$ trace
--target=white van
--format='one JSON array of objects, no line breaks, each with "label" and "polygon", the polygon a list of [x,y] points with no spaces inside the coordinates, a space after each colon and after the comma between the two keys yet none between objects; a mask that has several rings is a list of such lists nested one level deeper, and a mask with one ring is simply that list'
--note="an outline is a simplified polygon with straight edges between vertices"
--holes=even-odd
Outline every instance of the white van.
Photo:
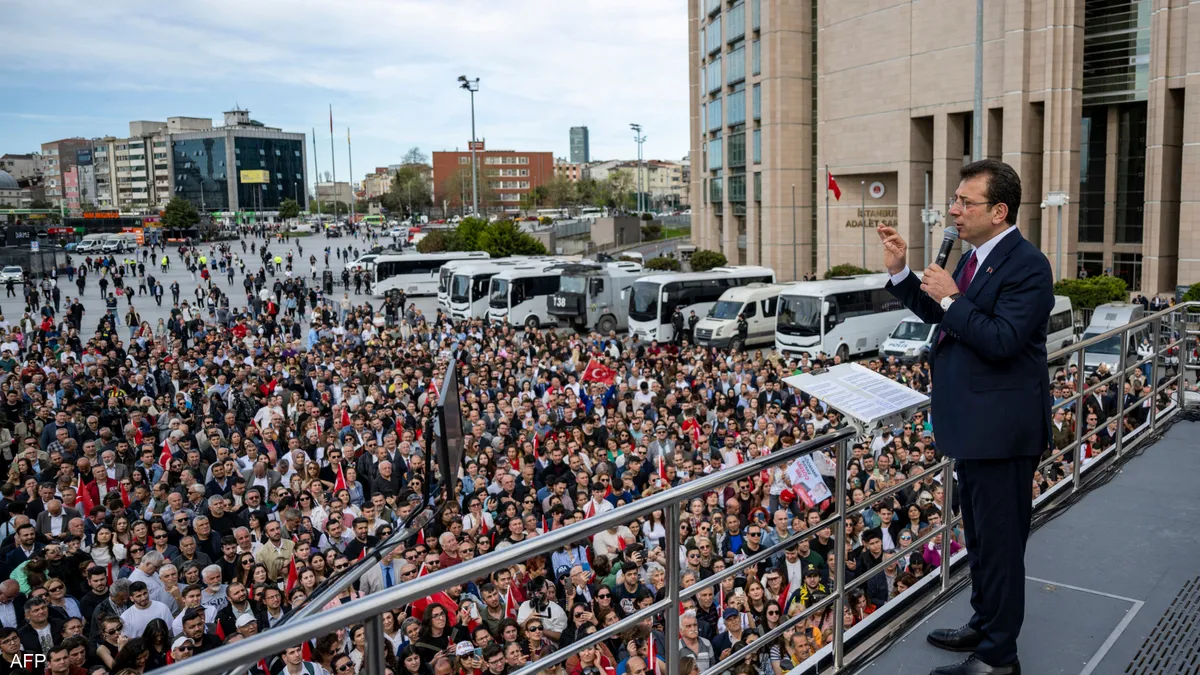
[{"label": "white van", "polygon": [[[736,349],[740,350],[748,346],[774,344],[776,320],[779,295],[786,289],[787,285],[756,282],[727,290],[696,325],[694,339],[699,346]],[[747,322],[747,336],[744,344],[738,334],[737,317],[744,314]]]},{"label": "white van", "polygon": [[[1081,338],[1085,341],[1109,331],[1117,329],[1142,318],[1145,312],[1143,306],[1138,303],[1109,303],[1097,307],[1094,311],[1089,325]],[[1084,358],[1084,372],[1086,376],[1096,371],[1101,364],[1105,364],[1110,373],[1115,373],[1120,362],[1122,346],[1120,336],[1115,335],[1085,349]],[[1127,335],[1125,347],[1127,363],[1136,358],[1136,347],[1144,335],[1150,335],[1150,324],[1146,323]]]},{"label": "white van", "polygon": [[[915,362],[927,357],[932,351],[939,334],[938,325],[925,323],[914,315],[908,315],[900,322],[880,347],[881,358],[893,356],[903,363]],[[1070,298],[1063,296],[1054,296],[1054,305],[1047,324],[1047,352],[1051,353],[1075,343],[1076,335],[1073,312]]]},{"label": "white van", "polygon": [[490,278],[488,319],[492,322],[523,328],[527,330],[556,325],[557,319],[548,312],[548,298],[559,291],[563,272],[560,266],[565,263],[554,261],[530,261],[524,264],[508,268]]},{"label": "white van", "polygon": [[89,234],[84,236],[74,250],[79,253],[94,253],[99,252],[104,242],[112,235],[110,234]]}]

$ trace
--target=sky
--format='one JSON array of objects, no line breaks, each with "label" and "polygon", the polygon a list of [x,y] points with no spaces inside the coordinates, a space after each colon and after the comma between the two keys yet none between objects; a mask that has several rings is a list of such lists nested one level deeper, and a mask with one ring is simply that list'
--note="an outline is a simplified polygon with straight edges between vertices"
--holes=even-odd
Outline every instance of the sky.
[{"label": "sky", "polygon": [[481,78],[475,104],[477,134],[490,148],[554,152],[556,157],[568,155],[570,126],[589,126],[592,160],[637,157],[631,122],[643,124],[645,158],[678,160],[688,153],[687,8],[681,0],[309,0],[107,0],[93,3],[68,0],[4,3],[0,23],[0,154],[37,151],[41,143],[68,137],[127,136],[129,120],[164,120],[170,116],[207,117],[220,124],[223,111],[239,106],[265,125],[307,134],[310,154],[315,126],[321,173],[330,170],[329,104],[333,106],[335,146],[339,180],[345,180],[348,161],[346,138],[350,128],[356,180],[377,166],[396,164],[413,145],[424,151],[466,149],[470,138],[470,100],[456,82],[460,74]]}]

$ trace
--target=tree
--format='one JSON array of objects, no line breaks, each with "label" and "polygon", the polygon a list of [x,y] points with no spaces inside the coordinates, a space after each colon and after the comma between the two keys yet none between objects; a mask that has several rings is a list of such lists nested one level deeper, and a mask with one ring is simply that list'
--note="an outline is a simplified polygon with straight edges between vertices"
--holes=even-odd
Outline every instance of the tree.
[{"label": "tree", "polygon": [[1074,309],[1093,309],[1101,304],[1127,301],[1129,297],[1126,282],[1122,279],[1110,276],[1099,276],[1080,279],[1062,279],[1054,284],[1054,294],[1069,297]]},{"label": "tree", "polygon": [[453,240],[447,243],[449,247],[447,250],[458,251],[474,251],[483,250],[481,243],[482,234],[488,229],[489,224],[486,219],[474,217],[467,217],[455,228]]},{"label": "tree", "polygon": [[564,176],[556,176],[549,181],[544,186],[547,202],[555,208],[562,208],[575,205],[577,201],[578,195],[576,188],[577,185]]},{"label": "tree", "polygon": [[548,252],[542,242],[531,235],[523,231],[511,220],[504,220],[489,224],[479,237],[479,249],[488,252],[492,258],[499,258],[517,255],[544,255]]},{"label": "tree", "polygon": [[299,205],[294,199],[286,198],[281,202],[278,210],[279,214],[279,218],[286,220],[294,219],[299,217],[301,210]]},{"label": "tree", "polygon": [[829,279],[835,277],[841,277],[870,274],[874,271],[860,267],[850,263],[844,263],[835,266],[825,272],[824,279]]},{"label": "tree", "polygon": [[716,267],[726,266],[728,263],[726,256],[720,252],[704,249],[698,249],[690,256],[690,265],[693,272],[702,272],[710,270]]},{"label": "tree", "polygon": [[[407,216],[411,216],[413,212],[419,211],[426,208],[432,204],[432,196],[426,176],[425,166],[418,164],[406,164],[396,172],[393,178],[389,193],[381,197],[381,204],[390,211],[403,212]],[[420,151],[415,148],[408,153],[410,154],[415,150]],[[384,197],[389,198],[385,201]]]},{"label": "tree", "polygon": [[414,146],[405,153],[402,159],[402,164],[407,165],[428,165],[428,157],[422,152],[418,146]]},{"label": "tree", "polygon": [[661,222],[651,221],[641,227],[643,240],[648,241],[653,241],[662,237],[663,229]]},{"label": "tree", "polygon": [[45,210],[53,209],[55,208],[53,204],[47,200],[43,199],[33,199],[29,206],[28,209]]},{"label": "tree", "polygon": [[451,236],[447,231],[441,230],[435,230],[430,232],[418,241],[416,248],[419,253],[433,253],[446,251],[451,249],[449,247]]},{"label": "tree", "polygon": [[633,190],[633,175],[630,171],[618,170],[610,172],[604,183],[608,185],[601,192],[607,192],[607,206],[626,210],[630,210],[635,201]]},{"label": "tree", "polygon": [[173,197],[165,207],[162,217],[163,224],[166,228],[183,230],[195,227],[200,223],[200,216],[195,206],[189,201],[181,197]]},{"label": "tree", "polygon": [[1200,301],[1200,283],[1196,283],[1189,287],[1188,291],[1186,291],[1181,300],[1185,302],[1196,301]]},{"label": "tree", "polygon": [[[438,202],[443,200],[449,203],[452,208],[468,209],[472,202],[472,180],[470,166],[459,169],[443,181],[438,187]],[[498,202],[498,196],[481,173],[478,177],[478,199],[481,212],[490,204]]]},{"label": "tree", "polygon": [[682,268],[678,259],[660,256],[651,259],[645,263],[644,268],[648,270],[661,271],[678,271]]}]

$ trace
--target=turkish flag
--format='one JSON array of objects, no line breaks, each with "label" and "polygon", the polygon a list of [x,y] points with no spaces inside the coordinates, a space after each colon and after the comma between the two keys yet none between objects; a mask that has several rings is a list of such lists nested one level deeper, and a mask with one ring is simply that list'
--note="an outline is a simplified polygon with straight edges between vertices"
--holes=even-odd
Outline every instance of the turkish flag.
[{"label": "turkish flag", "polygon": [[124,483],[120,483],[120,493],[121,497],[124,507],[128,508],[131,504],[131,500],[126,487],[125,487]]},{"label": "turkish flag", "polygon": [[426,545],[426,542],[423,528],[418,530],[416,545],[421,546]]},{"label": "turkish flag", "polygon": [[75,507],[80,510],[85,517],[89,514],[94,506],[91,500],[91,497],[86,485],[82,482],[82,477],[80,476],[76,490],[77,496]]},{"label": "turkish flag", "polygon": [[836,200],[840,201],[841,191],[834,177],[827,170],[827,190],[832,191]]},{"label": "turkish flag", "polygon": [[290,558],[285,588],[285,592],[290,595],[298,580],[298,570],[296,564],[294,555]]},{"label": "turkish flag", "polygon": [[611,385],[615,382],[616,372],[598,361],[592,357],[584,370],[581,377],[582,381],[587,381],[598,382]]},{"label": "turkish flag", "polygon": [[340,423],[341,421],[341,427],[343,428],[351,426],[352,422],[347,406],[343,408]]},{"label": "turkish flag", "polygon": [[334,488],[334,492],[335,496],[338,491],[347,489],[347,486],[340,461],[337,466],[336,477]]},{"label": "turkish flag", "polygon": [[158,460],[159,465],[163,467],[164,472],[169,470],[170,462],[172,458],[172,454],[169,447],[169,440],[164,440],[161,451],[159,461]]}]

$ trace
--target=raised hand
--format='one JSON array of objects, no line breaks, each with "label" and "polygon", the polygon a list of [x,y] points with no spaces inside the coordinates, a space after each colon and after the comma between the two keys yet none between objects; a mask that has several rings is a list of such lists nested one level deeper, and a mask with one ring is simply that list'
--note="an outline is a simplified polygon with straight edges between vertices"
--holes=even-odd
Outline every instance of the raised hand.
[{"label": "raised hand", "polygon": [[894,228],[881,225],[877,227],[877,231],[884,248],[884,262],[889,273],[894,275],[903,271],[906,265],[907,244]]}]

